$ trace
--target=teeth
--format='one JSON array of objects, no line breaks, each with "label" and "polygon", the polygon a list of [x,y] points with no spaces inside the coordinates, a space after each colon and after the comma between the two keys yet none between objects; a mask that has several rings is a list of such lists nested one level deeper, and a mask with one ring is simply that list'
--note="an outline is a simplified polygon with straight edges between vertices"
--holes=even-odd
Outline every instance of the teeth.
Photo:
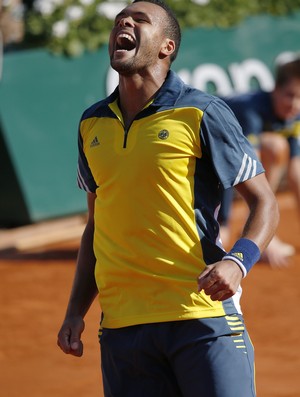
[{"label": "teeth", "polygon": [[133,50],[136,44],[135,40],[131,35],[124,32],[118,35],[116,39],[116,50],[129,51]]},{"label": "teeth", "polygon": [[123,33],[124,34],[120,34],[119,37],[120,38],[125,38],[132,42],[134,42],[134,40],[130,35]]}]

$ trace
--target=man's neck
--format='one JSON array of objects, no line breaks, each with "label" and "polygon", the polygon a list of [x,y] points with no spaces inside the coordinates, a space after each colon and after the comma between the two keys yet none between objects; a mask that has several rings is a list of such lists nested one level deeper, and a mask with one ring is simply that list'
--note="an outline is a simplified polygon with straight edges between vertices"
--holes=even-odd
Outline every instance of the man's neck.
[{"label": "man's neck", "polygon": [[166,73],[161,73],[159,74],[143,76],[142,75],[124,76],[120,76],[119,85],[119,90],[120,100],[119,104],[123,117],[125,127],[129,126],[135,117],[151,100],[155,95],[155,94],[160,88],[164,82],[166,77]]}]

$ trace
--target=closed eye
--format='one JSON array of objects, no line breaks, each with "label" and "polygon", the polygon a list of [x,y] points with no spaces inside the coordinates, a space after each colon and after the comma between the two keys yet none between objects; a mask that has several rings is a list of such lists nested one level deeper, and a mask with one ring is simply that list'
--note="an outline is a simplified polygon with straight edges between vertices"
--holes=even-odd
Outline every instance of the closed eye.
[{"label": "closed eye", "polygon": [[138,22],[150,23],[150,20],[148,16],[147,15],[147,14],[140,12],[133,14],[133,19]]},{"label": "closed eye", "polygon": [[149,23],[149,20],[144,18],[135,18],[134,20],[139,23]]},{"label": "closed eye", "polygon": [[131,15],[127,15],[125,12],[120,12],[116,17],[114,22],[115,26],[119,24],[119,23],[123,18],[127,18],[130,16],[135,22],[142,23],[149,23],[151,22],[149,18],[146,14],[142,12],[138,12]]}]

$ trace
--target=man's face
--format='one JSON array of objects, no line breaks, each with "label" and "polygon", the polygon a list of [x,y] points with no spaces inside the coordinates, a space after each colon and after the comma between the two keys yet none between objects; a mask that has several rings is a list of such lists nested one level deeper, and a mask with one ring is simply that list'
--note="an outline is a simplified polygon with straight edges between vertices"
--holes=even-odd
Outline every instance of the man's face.
[{"label": "man's face", "polygon": [[162,45],[165,40],[164,29],[164,25],[166,18],[166,12],[159,6],[151,3],[143,2],[131,4],[127,7],[116,16],[115,23],[110,36],[109,45],[109,53],[112,67],[119,73],[125,75],[131,75],[142,71],[154,66],[157,62],[159,58]]},{"label": "man's face", "polygon": [[300,79],[291,79],[287,84],[280,86],[276,87],[273,93],[273,104],[275,113],[277,117],[283,120],[287,120],[293,118],[299,114],[300,114]]}]

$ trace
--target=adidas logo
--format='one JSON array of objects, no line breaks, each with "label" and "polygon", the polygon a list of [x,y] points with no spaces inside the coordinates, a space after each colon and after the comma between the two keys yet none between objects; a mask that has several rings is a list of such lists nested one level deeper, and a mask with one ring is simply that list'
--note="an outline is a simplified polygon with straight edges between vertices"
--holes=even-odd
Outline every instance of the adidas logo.
[{"label": "adidas logo", "polygon": [[99,141],[98,140],[97,135],[93,140],[90,145],[91,148],[96,146],[100,145]]},{"label": "adidas logo", "polygon": [[236,253],[232,253],[232,255],[236,257],[242,261],[243,261],[244,257],[243,259],[243,253],[237,252]]}]

